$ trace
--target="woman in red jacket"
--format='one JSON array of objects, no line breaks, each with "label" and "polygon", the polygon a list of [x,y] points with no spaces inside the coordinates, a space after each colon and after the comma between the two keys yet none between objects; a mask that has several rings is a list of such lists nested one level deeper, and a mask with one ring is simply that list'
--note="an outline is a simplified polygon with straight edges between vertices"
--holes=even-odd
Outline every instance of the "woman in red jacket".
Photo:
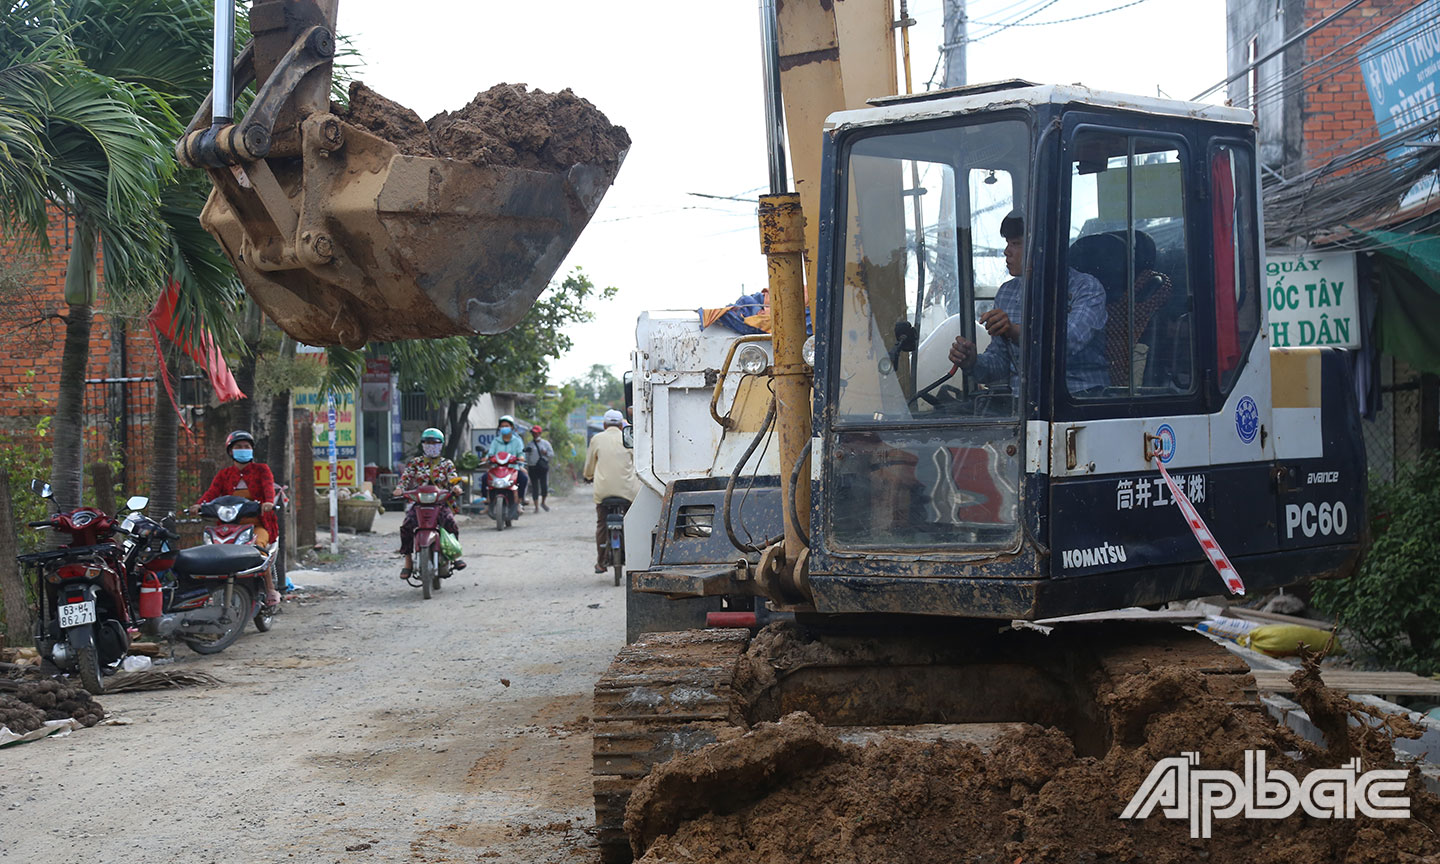
[{"label": "woman in red jacket", "polygon": [[[262,502],[261,524],[256,526],[254,545],[263,548],[269,545],[271,538],[278,537],[278,520],[274,512],[275,485],[272,471],[266,464],[253,461],[254,453],[254,437],[247,431],[237,430],[226,438],[226,450],[235,463],[220,470],[198,502],[202,504],[220,497],[231,495]],[[264,574],[264,581],[267,592],[266,605],[277,605],[281,598],[275,589],[272,570],[267,568]]]}]

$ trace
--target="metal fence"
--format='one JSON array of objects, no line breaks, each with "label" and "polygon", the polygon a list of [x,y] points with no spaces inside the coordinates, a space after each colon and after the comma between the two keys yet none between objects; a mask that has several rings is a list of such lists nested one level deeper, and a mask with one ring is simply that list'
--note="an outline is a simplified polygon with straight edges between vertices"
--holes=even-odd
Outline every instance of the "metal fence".
[{"label": "metal fence", "polygon": [[[154,412],[157,397],[169,411],[169,397],[162,384],[152,377],[87,379],[84,422],[87,462],[113,462],[117,467],[115,478],[123,495],[147,494],[153,460]],[[175,395],[185,421],[192,427],[192,434],[181,429],[177,437],[178,463],[177,491],[180,502],[194,501],[208,484],[205,461],[207,455],[202,427],[197,421],[206,401],[204,388],[208,385],[203,376],[187,375],[175,381]]]}]

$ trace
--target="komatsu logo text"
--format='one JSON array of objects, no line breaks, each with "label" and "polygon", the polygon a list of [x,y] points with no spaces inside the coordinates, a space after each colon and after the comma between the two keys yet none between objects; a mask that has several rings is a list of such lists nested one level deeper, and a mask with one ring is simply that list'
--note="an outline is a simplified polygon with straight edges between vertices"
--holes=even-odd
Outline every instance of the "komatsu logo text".
[{"label": "komatsu logo text", "polygon": [[1096,547],[1062,551],[1062,566],[1067,569],[1082,567],[1088,567],[1127,562],[1125,546],[1106,543]]}]

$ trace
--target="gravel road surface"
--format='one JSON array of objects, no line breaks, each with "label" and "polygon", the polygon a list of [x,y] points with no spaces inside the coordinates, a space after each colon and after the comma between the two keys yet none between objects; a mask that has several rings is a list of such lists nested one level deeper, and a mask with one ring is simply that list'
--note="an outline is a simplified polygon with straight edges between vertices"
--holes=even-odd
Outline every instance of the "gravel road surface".
[{"label": "gravel road surface", "polygon": [[593,509],[588,488],[551,501],[551,513],[527,514],[504,533],[477,518],[461,524],[468,568],[451,578],[431,602],[398,579],[398,513],[377,518],[375,534],[345,537],[339,564],[293,574],[304,590],[288,599],[270,634],[253,631],[219,656],[201,657],[179,646],[173,668],[203,669],[223,680],[222,686],[103,696],[102,705],[129,725],[104,726],[0,751],[0,860],[38,864],[114,864],[140,862],[457,862],[462,861],[593,862],[589,717],[593,686],[624,641],[624,602],[610,575],[593,575]]}]

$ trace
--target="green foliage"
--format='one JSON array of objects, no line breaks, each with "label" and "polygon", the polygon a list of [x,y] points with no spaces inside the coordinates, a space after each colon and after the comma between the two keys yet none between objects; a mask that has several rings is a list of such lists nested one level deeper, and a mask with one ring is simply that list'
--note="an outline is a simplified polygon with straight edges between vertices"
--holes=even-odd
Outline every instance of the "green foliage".
[{"label": "green foliage", "polygon": [[29,435],[2,435],[0,439],[0,466],[8,472],[9,488],[0,491],[10,496],[18,547],[22,553],[39,550],[45,538],[44,533],[27,527],[25,523],[46,518],[50,513],[48,502],[31,492],[29,486],[32,479],[47,480],[50,474],[49,450]]},{"label": "green foliage", "polygon": [[609,300],[617,290],[611,286],[599,290],[579,267],[557,284],[552,284],[514,328],[500,334],[460,336],[434,340],[411,340],[392,344],[400,376],[400,385],[404,392],[424,391],[435,406],[448,401],[471,404],[483,394],[498,391],[539,392],[545,388],[550,360],[568,352],[573,342],[564,330],[573,324],[591,321],[594,314],[588,306],[596,300]]},{"label": "green foliage", "polygon": [[591,413],[600,413],[611,408],[624,410],[624,400],[623,381],[614,374],[609,367],[601,364],[594,364],[586,375],[567,382],[589,400],[588,408]]},{"label": "green foliage", "polygon": [[181,287],[176,319],[183,329],[209,329],[222,345],[235,345],[232,315],[239,288],[220,250],[197,222],[210,185],[202,171],[178,171],[173,158],[173,144],[209,89],[210,6],[190,0],[0,0],[0,151],[25,154],[18,167],[0,153],[0,220],[7,233],[44,251],[50,204],[68,210],[79,223],[97,228],[103,238],[106,296],[118,307],[147,307],[171,278]]},{"label": "green foliage", "polygon": [[1358,573],[1347,580],[1326,580],[1315,583],[1313,601],[1316,606],[1337,616],[1375,655],[1379,662],[1425,674],[1440,672],[1440,580],[1436,574],[1436,561],[1440,559],[1440,529],[1434,517],[1440,510],[1440,457],[1430,453],[1408,468],[1398,469],[1394,483],[1372,483],[1369,495],[1371,545]]},{"label": "green foliage", "polygon": [[567,425],[569,415],[582,404],[582,396],[573,385],[568,384],[545,395],[536,407],[536,422],[544,428],[546,438],[552,443],[556,456],[550,467],[549,482],[552,492],[558,495],[569,494],[583,469],[586,441],[583,435],[578,435],[570,430]]}]

